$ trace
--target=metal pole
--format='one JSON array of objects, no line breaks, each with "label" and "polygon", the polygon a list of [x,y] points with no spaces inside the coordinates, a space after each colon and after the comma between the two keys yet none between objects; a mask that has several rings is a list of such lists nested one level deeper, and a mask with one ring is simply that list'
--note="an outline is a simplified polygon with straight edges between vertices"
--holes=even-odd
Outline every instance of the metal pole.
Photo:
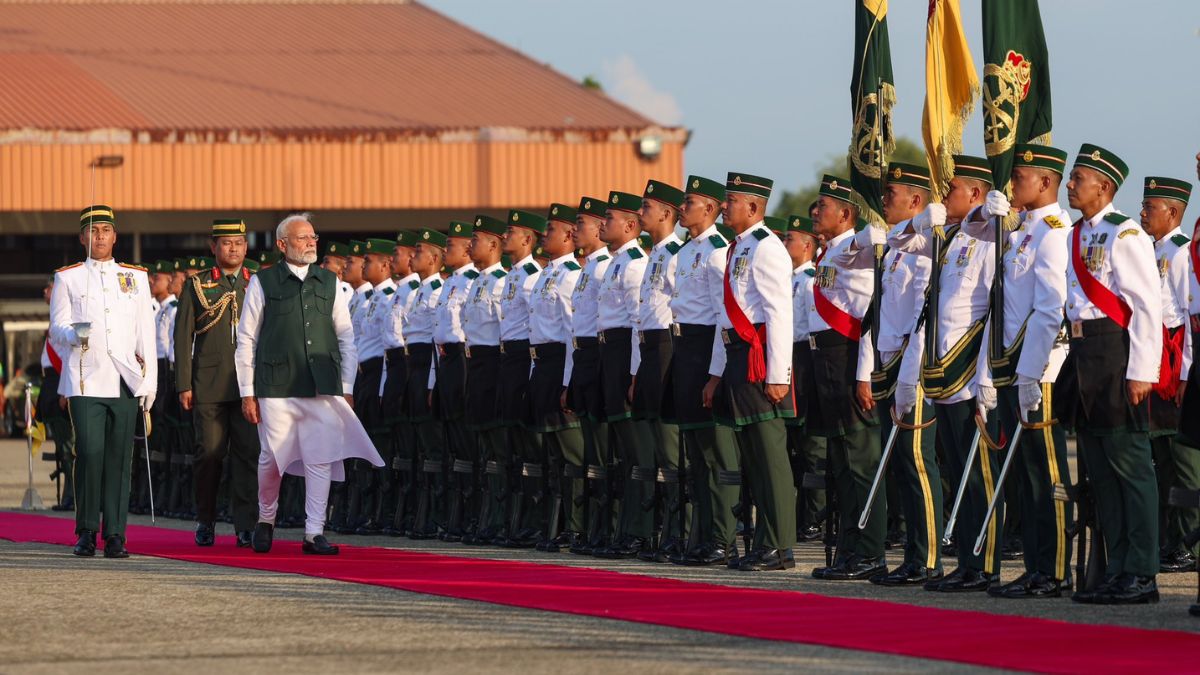
[{"label": "metal pole", "polygon": [[[1025,427],[1023,419],[1019,419],[1016,429],[1013,434],[1006,457],[999,475],[980,531],[975,542],[973,550],[974,555],[979,555],[986,540],[990,522],[1001,498],[1003,486],[1012,461],[1019,448],[1019,443]],[[1023,412],[1020,417],[1024,417]]]},{"label": "metal pole", "polygon": [[28,463],[28,485],[23,497],[21,505],[21,510],[44,510],[43,502],[34,485],[34,475],[32,439],[33,421],[32,392],[32,383],[26,382],[24,390],[25,394],[24,419],[27,450],[26,454]]},{"label": "metal pole", "polygon": [[978,451],[981,441],[981,430],[977,428],[972,441],[970,450],[964,466],[964,472],[959,484],[949,520],[946,525],[942,541],[942,543],[948,545],[950,541],[956,521],[958,512],[964,495],[969,476],[971,466]]}]

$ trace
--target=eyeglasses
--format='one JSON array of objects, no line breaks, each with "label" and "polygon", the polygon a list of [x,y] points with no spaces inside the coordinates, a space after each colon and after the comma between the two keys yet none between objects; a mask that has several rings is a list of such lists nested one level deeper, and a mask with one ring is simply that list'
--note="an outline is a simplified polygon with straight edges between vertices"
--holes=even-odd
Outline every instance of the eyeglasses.
[{"label": "eyeglasses", "polygon": [[316,242],[319,240],[319,235],[313,234],[314,235],[309,235],[289,236],[288,238],[301,243]]}]

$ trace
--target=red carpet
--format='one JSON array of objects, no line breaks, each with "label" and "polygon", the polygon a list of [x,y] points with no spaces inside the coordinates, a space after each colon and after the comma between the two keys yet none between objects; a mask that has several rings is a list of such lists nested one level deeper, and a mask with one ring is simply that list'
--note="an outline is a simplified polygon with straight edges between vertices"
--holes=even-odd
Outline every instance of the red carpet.
[{"label": "red carpet", "polygon": [[[219,538],[217,548],[195,548],[190,531],[130,526],[128,548],[132,553],[185,561],[333,579],[461,599],[757,638],[819,645],[1027,671],[1109,673],[1164,671],[1181,672],[1200,668],[1200,635],[1174,631],[1148,630],[922,607],[882,601],[835,598],[808,593],[745,589],[600,570],[527,562],[478,559],[373,547],[342,546],[341,556],[329,558],[302,555],[297,542],[277,542],[270,555],[258,555],[232,546],[232,537]],[[28,514],[0,512],[0,539],[67,545],[74,544],[73,520]],[[1180,623],[1193,620],[1181,613]],[[1149,606],[1138,611],[1163,611]],[[1080,613],[1096,611],[1080,607]]]}]

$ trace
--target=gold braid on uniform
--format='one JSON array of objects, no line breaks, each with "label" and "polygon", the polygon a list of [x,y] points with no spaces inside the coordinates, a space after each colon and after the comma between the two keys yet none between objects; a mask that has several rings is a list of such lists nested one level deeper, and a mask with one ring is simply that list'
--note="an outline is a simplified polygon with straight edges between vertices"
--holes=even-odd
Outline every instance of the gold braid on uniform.
[{"label": "gold braid on uniform", "polygon": [[228,309],[231,313],[232,326],[237,327],[239,309],[236,297],[236,290],[223,293],[215,302],[210,303],[204,294],[199,275],[191,277],[196,295],[200,304],[204,311],[197,317],[197,321],[205,324],[195,329],[195,334],[199,335],[208,332],[220,322]]}]

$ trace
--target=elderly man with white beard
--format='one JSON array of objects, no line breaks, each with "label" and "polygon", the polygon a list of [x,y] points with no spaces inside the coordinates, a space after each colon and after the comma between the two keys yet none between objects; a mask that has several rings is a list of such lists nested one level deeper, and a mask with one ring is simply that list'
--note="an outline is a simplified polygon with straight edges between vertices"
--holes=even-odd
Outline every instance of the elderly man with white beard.
[{"label": "elderly man with white beard", "polygon": [[332,273],[317,266],[317,240],[309,213],[285,217],[276,229],[276,246],[284,257],[283,262],[253,277],[247,289],[238,331],[235,359],[244,417],[257,426],[262,449],[259,460],[259,519],[253,535],[253,549],[261,554],[270,551],[282,474],[304,475],[306,520],[303,553],[322,555],[337,555],[338,547],[330,544],[323,535],[330,482],[344,480],[343,459],[361,458],[378,467],[384,464],[352,409],[352,392],[357,362],[353,331],[346,298],[338,292],[338,280]]}]

